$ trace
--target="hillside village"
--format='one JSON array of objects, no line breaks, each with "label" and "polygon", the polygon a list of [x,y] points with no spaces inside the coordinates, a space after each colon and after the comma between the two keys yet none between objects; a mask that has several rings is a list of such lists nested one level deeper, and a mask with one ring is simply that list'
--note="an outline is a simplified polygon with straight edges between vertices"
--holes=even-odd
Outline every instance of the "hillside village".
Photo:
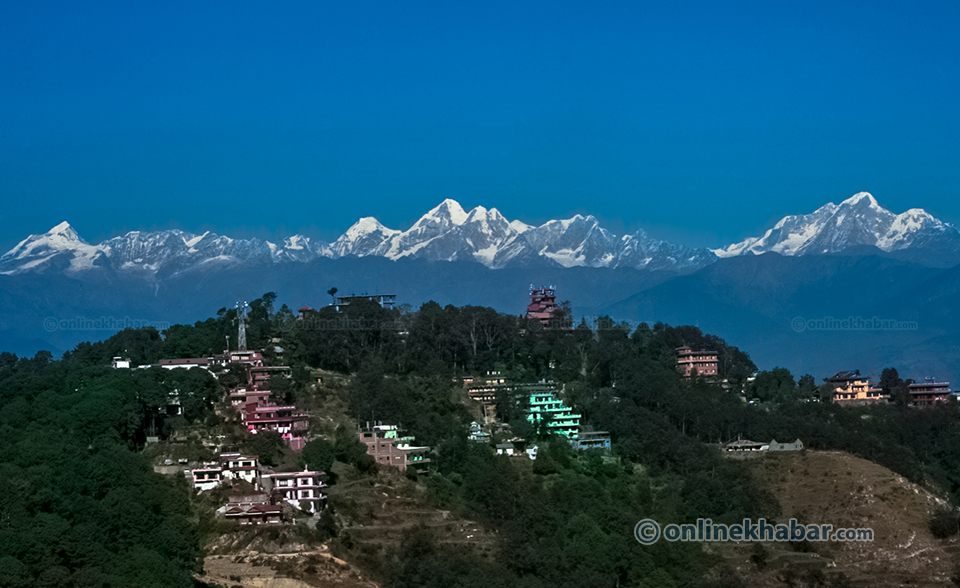
[{"label": "hillside village", "polygon": [[683,3],[507,2],[114,3],[8,2],[3,10],[0,253],[0,588],[960,588],[960,388],[960,195],[959,2]]},{"label": "hillside village", "polygon": [[[463,375],[458,381],[477,418],[469,424],[468,441],[493,446],[497,455],[537,460],[537,438],[564,439],[575,452],[596,450],[605,461],[616,462],[610,432],[593,430],[582,416],[563,401],[563,385],[549,379],[527,382],[511,380],[498,370],[479,375]],[[199,462],[166,459],[154,467],[159,473],[183,475],[198,493],[216,490],[227,497],[216,512],[219,517],[245,525],[294,523],[299,517],[311,516],[314,524],[327,504],[325,472],[308,468],[280,470],[262,463],[258,455],[247,454],[208,438],[203,443],[216,459]],[[275,433],[292,452],[301,452],[311,437],[309,412],[291,403],[278,403],[270,389],[271,382],[291,379],[290,365],[268,365],[265,350],[246,350],[246,311],[239,306],[238,348],[207,357],[167,358],[137,367],[127,358],[115,357],[111,366],[116,369],[158,368],[167,369],[201,369],[215,375],[233,369],[242,376],[237,385],[229,388],[215,409],[225,419],[235,421],[251,436]],[[355,435],[375,464],[406,472],[408,468],[422,475],[430,472],[431,446],[419,445],[396,424],[357,421]],[[804,399],[810,401],[831,401],[839,405],[856,406],[891,402],[891,395],[854,370],[825,378],[819,396]],[[526,319],[545,329],[572,329],[567,310],[556,302],[556,286],[531,287]],[[730,390],[730,381],[719,378],[718,350],[676,347],[676,369],[682,378],[716,382]],[[927,407],[956,400],[948,384],[929,378],[921,382],[900,381],[899,386],[907,392],[908,406]],[[805,447],[800,439],[788,443],[747,441],[739,436],[719,444],[730,456],[772,451],[799,451]],[[394,309],[396,296],[384,294],[337,296],[334,288],[331,306],[338,314],[357,301],[374,302],[385,310]],[[520,410],[530,427],[526,437],[514,433],[502,416]],[[757,371],[743,380],[741,391],[744,403],[748,401],[746,389],[757,377]],[[297,310],[296,321],[301,321],[316,308],[305,304]],[[281,339],[273,339],[273,359],[282,360]],[[168,402],[169,414],[181,414],[175,394]]]},{"label": "hillside village", "polygon": [[[700,586],[705,578],[726,578],[762,586],[779,586],[789,576],[796,585],[844,585],[845,579],[870,577],[876,566],[864,553],[790,544],[722,548],[692,544],[646,548],[632,539],[632,527],[644,517],[683,521],[694,514],[719,521],[776,514],[800,507],[784,498],[780,479],[795,475],[795,467],[831,473],[828,481],[804,483],[809,492],[883,500],[911,495],[909,524],[885,513],[898,536],[919,533],[933,558],[950,559],[948,547],[958,537],[951,480],[960,480],[960,431],[954,431],[956,403],[947,383],[903,381],[891,368],[876,383],[854,371],[817,381],[807,374],[796,380],[786,369],[758,370],[746,353],[694,327],[573,322],[553,286],[530,287],[527,314],[512,317],[487,308],[426,305],[415,311],[399,309],[393,294],[341,295],[331,288],[329,305],[272,308],[273,293],[192,325],[123,331],[106,342],[82,345],[59,361],[0,356],[0,392],[9,396],[4,431],[62,422],[73,441],[61,448],[102,446],[149,464],[155,477],[137,483],[159,485],[153,494],[128,493],[128,508],[167,513],[197,530],[151,546],[177,545],[187,572],[209,586],[262,587],[269,577],[313,585],[392,586],[452,585],[456,578],[493,577],[492,586],[512,587],[529,568],[536,588],[591,574],[607,579],[656,577],[656,585]],[[16,441],[11,479],[24,478],[42,486],[27,432],[0,438]],[[929,561],[922,573],[946,586],[950,566]],[[37,550],[43,530],[22,523],[17,529]],[[125,518],[149,544],[156,522],[141,513],[142,529]],[[55,395],[20,393],[46,381],[58,382]],[[872,480],[882,491],[848,485],[843,467],[852,467],[850,480]],[[65,516],[85,500],[81,493],[57,506]],[[55,539],[39,561],[56,561],[63,549]],[[161,508],[149,501],[165,492],[179,497]],[[893,558],[908,558],[900,541],[886,546]],[[71,474],[80,481],[95,474],[103,464]],[[844,455],[877,464],[867,477],[865,465]],[[131,480],[129,467],[112,484]],[[82,493],[93,482],[70,486]],[[589,561],[571,554],[592,552]]]}]

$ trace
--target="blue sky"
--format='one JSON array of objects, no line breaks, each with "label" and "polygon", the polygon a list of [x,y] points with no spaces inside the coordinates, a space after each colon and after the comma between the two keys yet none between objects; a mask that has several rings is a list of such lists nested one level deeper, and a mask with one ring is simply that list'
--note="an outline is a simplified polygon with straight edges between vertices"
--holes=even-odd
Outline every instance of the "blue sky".
[{"label": "blue sky", "polygon": [[444,198],[498,208],[507,216],[532,223],[589,212],[617,233],[642,227],[656,236],[693,245],[720,246],[762,231],[785,214],[803,213],[866,189],[894,213],[918,206],[949,222],[960,224],[960,4],[953,2],[664,3],[360,1],[306,2],[267,7],[262,3],[127,3],[5,2],[0,8],[0,249],[67,219],[90,242],[133,229],[171,228],[277,238],[297,232],[332,240],[361,216],[373,215],[389,226],[402,229]]}]

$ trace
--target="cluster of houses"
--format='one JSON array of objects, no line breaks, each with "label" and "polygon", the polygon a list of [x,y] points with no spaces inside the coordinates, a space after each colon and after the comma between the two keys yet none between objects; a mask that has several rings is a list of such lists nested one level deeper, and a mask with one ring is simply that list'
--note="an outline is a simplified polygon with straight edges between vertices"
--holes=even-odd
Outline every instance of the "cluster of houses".
[{"label": "cluster of houses", "polygon": [[[225,351],[221,354],[208,357],[167,359],[161,359],[155,364],[139,366],[141,368],[158,367],[166,369],[188,369],[197,368],[211,371],[215,375],[216,371],[232,364],[244,366],[247,376],[247,383],[231,390],[226,399],[227,403],[238,411],[242,424],[252,434],[267,431],[276,431],[292,449],[299,450],[304,446],[309,416],[292,405],[280,405],[273,401],[269,385],[270,378],[274,376],[290,377],[291,370],[289,366],[265,366],[263,352],[254,350]],[[115,368],[130,368],[130,361],[115,357],[113,364]],[[176,407],[175,397],[170,403]]]},{"label": "cluster of houses", "polygon": [[273,431],[279,433],[285,442],[294,450],[301,450],[305,444],[309,418],[307,414],[298,410],[295,405],[280,405],[273,401],[271,391],[261,389],[257,384],[247,387],[239,387],[229,392],[228,401],[239,413],[241,421],[251,434],[267,431]]},{"label": "cluster of houses", "polygon": [[228,520],[234,520],[242,524],[270,524],[283,522],[285,505],[313,514],[321,511],[326,497],[322,492],[325,485],[321,478],[326,473],[308,470],[287,472],[266,472],[259,463],[259,456],[228,452],[220,453],[219,461],[207,463],[188,471],[193,486],[199,493],[228,485],[233,492],[224,506],[218,511]]},{"label": "cluster of houses", "polygon": [[[833,401],[839,404],[854,405],[881,403],[890,402],[890,395],[870,382],[869,377],[860,375],[859,370],[839,372],[825,381],[833,387]],[[916,407],[927,407],[947,402],[956,394],[950,389],[950,383],[932,378],[927,378],[920,382],[915,382],[908,384],[909,404]]]},{"label": "cluster of houses", "polygon": [[[889,402],[890,397],[857,370],[839,372],[825,381],[833,388],[832,400],[839,404],[856,405]],[[695,350],[688,346],[676,348],[678,369],[683,376],[688,378],[696,376],[717,378],[718,374],[718,352],[711,350]],[[908,383],[909,405],[917,407],[925,407],[946,402],[956,394],[950,389],[950,383],[932,378],[927,378],[922,381]]]},{"label": "cluster of houses", "polygon": [[[234,520],[242,524],[274,524],[283,522],[285,506],[313,514],[321,510],[326,496],[322,493],[324,472],[314,471],[268,472],[260,465],[258,456],[223,452],[218,462],[205,463],[189,472],[194,488],[201,492],[228,485],[232,491],[227,502],[219,511],[227,520]],[[309,417],[292,405],[280,405],[273,401],[269,383],[271,376],[290,377],[290,367],[265,365],[262,352],[254,350],[226,351],[221,355],[205,358],[162,360],[156,365],[167,369],[192,368],[210,369],[214,366],[226,367],[229,363],[245,366],[247,383],[229,391],[225,403],[236,410],[243,426],[253,435],[266,431],[276,431],[293,450],[301,450],[305,443]]]},{"label": "cluster of houses", "polygon": [[[322,508],[326,496],[320,490],[326,486],[320,478],[326,474],[318,471],[268,472],[261,467],[258,456],[224,451],[218,459],[184,471],[193,487],[200,492],[228,486],[233,493],[220,511],[225,518],[245,524],[281,523],[284,518],[284,505],[310,513],[318,513]],[[309,417],[292,405],[280,405],[273,401],[269,383],[271,376],[291,377],[289,366],[270,366],[265,364],[262,351],[241,349],[207,357],[165,359],[138,368],[158,367],[165,369],[207,369],[216,377],[218,371],[231,365],[242,365],[246,374],[246,384],[230,390],[224,403],[236,409],[243,426],[253,435],[266,431],[276,431],[292,449],[299,450],[305,445]],[[118,357],[113,360],[113,368],[128,369],[132,367],[130,360]],[[173,411],[179,407],[175,394],[169,402]]]}]

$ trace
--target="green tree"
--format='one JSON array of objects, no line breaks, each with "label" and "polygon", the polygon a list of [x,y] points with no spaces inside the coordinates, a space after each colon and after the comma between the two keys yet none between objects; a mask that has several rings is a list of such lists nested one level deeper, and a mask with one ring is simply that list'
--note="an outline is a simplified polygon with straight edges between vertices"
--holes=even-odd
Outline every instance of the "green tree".
[{"label": "green tree", "polygon": [[300,454],[300,465],[316,471],[330,472],[332,468],[336,453],[334,444],[318,437],[307,442]]},{"label": "green tree", "polygon": [[816,382],[813,376],[809,374],[805,374],[799,379],[797,388],[800,398],[809,399],[816,397],[818,389]]},{"label": "green tree", "polygon": [[788,402],[796,400],[798,393],[797,385],[791,373],[785,368],[777,367],[770,371],[762,371],[758,373],[748,390],[750,397],[765,402],[773,401],[780,402]]}]

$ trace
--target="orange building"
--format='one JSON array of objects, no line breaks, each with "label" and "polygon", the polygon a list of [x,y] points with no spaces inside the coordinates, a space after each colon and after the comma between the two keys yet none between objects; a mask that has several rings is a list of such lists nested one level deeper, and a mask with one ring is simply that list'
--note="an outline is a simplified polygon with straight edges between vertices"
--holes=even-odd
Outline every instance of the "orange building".
[{"label": "orange building", "polygon": [[884,394],[881,389],[877,388],[870,382],[868,377],[861,376],[858,369],[853,371],[839,372],[826,381],[834,388],[833,400],[838,403],[874,403],[885,402],[889,400],[889,395]]}]

